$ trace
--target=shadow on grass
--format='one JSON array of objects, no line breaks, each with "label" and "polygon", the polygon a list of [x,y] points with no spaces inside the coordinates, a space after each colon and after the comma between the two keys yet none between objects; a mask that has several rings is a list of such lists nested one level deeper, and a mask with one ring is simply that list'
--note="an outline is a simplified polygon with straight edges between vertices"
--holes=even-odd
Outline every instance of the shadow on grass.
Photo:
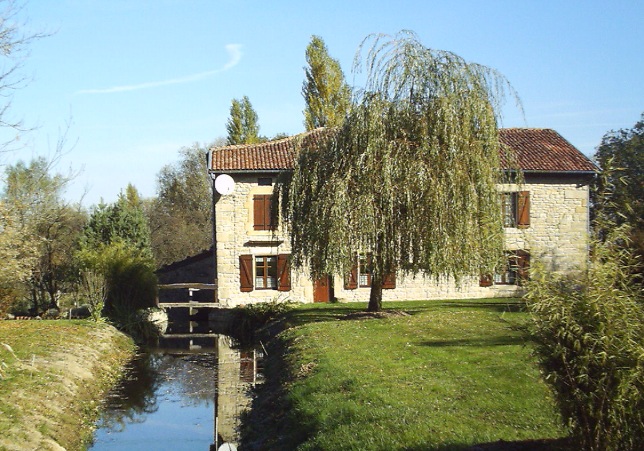
[{"label": "shadow on grass", "polygon": [[501,336],[466,339],[444,340],[433,340],[421,342],[418,343],[419,346],[438,347],[457,347],[466,346],[477,347],[500,346],[525,345],[526,341],[524,337],[519,335],[509,336],[511,335],[503,335]]},{"label": "shadow on grass", "polygon": [[569,438],[559,438],[557,439],[540,439],[526,440],[508,441],[500,440],[496,442],[482,443],[474,445],[446,445],[437,447],[433,446],[421,446],[404,448],[405,451],[572,451],[577,449]]},{"label": "shadow on grass", "polygon": [[[515,298],[494,298],[496,299],[431,301],[415,301],[385,302],[383,306],[383,312],[392,311],[402,311],[411,315],[415,315],[433,311],[448,310],[458,311],[481,310],[497,313],[515,313],[524,311],[526,305],[521,299]],[[293,327],[314,322],[336,321],[356,313],[367,311],[367,303],[350,303],[312,304],[304,305],[289,312],[283,319],[287,327]]]},{"label": "shadow on grass", "polygon": [[455,310],[486,310],[490,312],[505,313],[516,313],[525,311],[525,304],[522,300],[513,298],[507,299],[481,300],[436,301],[427,301],[426,305],[416,305],[416,302],[411,302],[409,308],[405,309],[403,301],[400,303],[403,310],[411,314],[421,313],[427,311],[446,310],[444,309]]}]

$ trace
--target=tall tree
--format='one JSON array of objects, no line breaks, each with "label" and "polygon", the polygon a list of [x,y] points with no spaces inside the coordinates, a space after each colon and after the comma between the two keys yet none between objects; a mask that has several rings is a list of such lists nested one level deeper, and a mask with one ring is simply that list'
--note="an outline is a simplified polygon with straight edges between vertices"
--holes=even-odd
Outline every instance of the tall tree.
[{"label": "tall tree", "polygon": [[139,201],[139,194],[131,184],[126,194],[120,193],[116,202],[109,204],[102,203],[95,207],[91,214],[83,233],[82,247],[86,249],[96,249],[103,245],[108,245],[118,241],[122,242],[146,256],[151,258],[150,231],[146,216]]},{"label": "tall tree", "polygon": [[496,112],[506,93],[515,94],[507,80],[493,69],[467,62],[453,53],[425,48],[412,32],[402,32],[393,39],[373,34],[362,43],[356,56],[355,68],[360,71],[363,48],[372,43],[365,57],[367,72],[366,86],[340,126],[331,130],[316,146],[301,145],[291,178],[278,184],[282,217],[290,233],[294,267],[307,265],[314,278],[329,274],[348,274],[359,254],[371,259],[371,292],[368,310],[375,311],[382,309],[382,286],[386,277],[396,271],[414,275],[420,273],[437,278],[450,276],[460,283],[464,277],[492,272],[501,258],[503,231],[497,185],[501,176]]},{"label": "tall tree", "polygon": [[351,94],[349,86],[345,82],[344,74],[338,61],[330,57],[324,41],[319,36],[313,36],[306,50],[306,59],[308,66],[305,70],[306,79],[303,84],[302,93],[306,103],[306,107],[304,112],[306,129],[310,130],[321,127],[335,127],[340,126],[350,106],[350,98]]},{"label": "tall tree", "polygon": [[607,177],[604,182],[610,190],[610,200],[607,213],[618,225],[626,222],[636,229],[644,229],[644,112],[639,121],[630,129],[621,129],[617,131],[610,131],[603,136],[601,143],[597,148],[594,158],[597,163],[606,173]]},{"label": "tall tree", "polygon": [[[592,199],[592,212],[595,218],[600,217],[606,218],[616,225],[627,225],[629,229],[630,244],[635,254],[640,257],[641,263],[639,270],[641,275],[644,271],[644,112],[639,121],[630,129],[622,129],[606,133],[597,149],[594,158],[602,170],[594,189],[591,193]],[[610,232],[610,227],[595,231],[601,237]],[[602,221],[595,221],[596,229],[601,229]]]},{"label": "tall tree", "polygon": [[6,185],[2,194],[2,199],[11,210],[14,223],[34,250],[35,262],[27,285],[32,312],[39,313],[49,307],[57,307],[57,293],[70,287],[73,277],[73,253],[86,218],[84,213],[76,206],[70,204],[63,199],[64,188],[73,175],[52,174],[52,167],[55,162],[39,156],[27,164],[21,161],[5,168]]},{"label": "tall tree", "polygon": [[[163,167],[157,175],[157,196],[147,212],[152,234],[152,247],[156,262],[160,266],[174,262],[208,249],[212,246],[212,182],[207,172],[206,149],[197,144],[179,150],[180,158],[176,163]],[[219,145],[225,144],[221,139]]]},{"label": "tall tree", "polygon": [[154,306],[156,294],[156,279],[154,273],[154,264],[150,244],[150,232],[138,191],[130,184],[125,194],[120,192],[117,201],[109,205],[102,203],[93,209],[88,223],[83,232],[79,250],[76,255],[79,267],[84,271],[84,277],[97,276],[106,283],[105,313],[114,316],[129,314],[139,309]]},{"label": "tall tree", "polygon": [[13,306],[18,298],[22,288],[28,283],[37,262],[37,247],[29,235],[25,235],[13,209],[6,204],[4,200],[0,200],[0,316],[4,316],[5,312]]},{"label": "tall tree", "polygon": [[227,142],[228,145],[243,144],[253,144],[261,141],[259,134],[258,116],[246,95],[241,100],[233,99],[230,110],[230,116],[227,123],[227,129],[228,133]]}]

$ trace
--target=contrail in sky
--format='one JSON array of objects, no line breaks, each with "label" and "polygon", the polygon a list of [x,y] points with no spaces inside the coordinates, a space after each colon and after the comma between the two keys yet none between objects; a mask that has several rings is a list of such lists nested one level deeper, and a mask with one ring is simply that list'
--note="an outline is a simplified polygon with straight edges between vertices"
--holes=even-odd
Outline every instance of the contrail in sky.
[{"label": "contrail in sky", "polygon": [[100,89],[86,89],[78,91],[74,94],[103,94],[123,92],[133,91],[145,89],[155,88],[163,86],[188,83],[205,79],[217,74],[227,71],[237,65],[240,61],[242,56],[241,44],[227,44],[225,47],[230,57],[229,61],[222,68],[203,72],[177,78],[153,82],[147,82],[138,84],[118,86]]}]

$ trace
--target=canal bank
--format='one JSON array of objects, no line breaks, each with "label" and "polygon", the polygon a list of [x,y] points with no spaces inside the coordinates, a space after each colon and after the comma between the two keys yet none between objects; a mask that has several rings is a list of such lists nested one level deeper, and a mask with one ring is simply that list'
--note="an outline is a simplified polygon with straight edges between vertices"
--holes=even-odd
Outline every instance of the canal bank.
[{"label": "canal bank", "polygon": [[91,437],[102,400],[121,374],[123,367],[134,355],[135,347],[131,339],[107,324],[98,324],[85,321],[14,321],[0,321],[0,450],[83,450]]}]

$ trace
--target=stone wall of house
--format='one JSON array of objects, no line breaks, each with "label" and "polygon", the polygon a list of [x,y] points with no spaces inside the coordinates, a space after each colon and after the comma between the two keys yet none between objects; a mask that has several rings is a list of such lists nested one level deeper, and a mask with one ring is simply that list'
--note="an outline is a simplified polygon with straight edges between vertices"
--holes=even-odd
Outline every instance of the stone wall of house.
[{"label": "stone wall of house", "polygon": [[[532,262],[542,261],[550,270],[569,271],[581,268],[585,264],[588,251],[588,233],[589,223],[588,212],[589,192],[587,179],[571,176],[534,175],[527,176],[524,185],[501,185],[499,191],[530,191],[530,226],[526,229],[506,228],[506,250],[528,250]],[[268,194],[272,192],[272,186],[258,186],[258,176],[235,176],[236,186],[233,194],[221,197],[217,203],[217,218],[219,293],[220,302],[229,306],[282,299],[289,299],[304,302],[313,302],[313,289],[311,280],[304,274],[292,272],[290,292],[279,292],[275,290],[257,290],[247,293],[240,292],[239,254],[264,255],[290,254],[289,239],[278,232],[253,231],[253,194]],[[465,280],[459,287],[451,280],[442,279],[438,281],[420,276],[403,278],[399,274],[394,290],[383,290],[383,301],[402,300],[456,299],[510,296],[520,294],[520,287],[509,285],[480,286],[478,277]],[[369,287],[345,291],[343,278],[336,276],[334,280],[335,297],[342,301],[367,301],[369,296]]]},{"label": "stone wall of house", "polygon": [[[525,182],[521,186],[513,185],[501,185],[498,190],[503,192],[522,191],[530,191],[530,226],[524,229],[518,228],[505,228],[506,250],[527,250],[530,254],[531,262],[540,261],[548,270],[563,271],[573,271],[583,268],[586,263],[588,252],[588,242],[589,218],[588,214],[589,190],[587,180],[570,176],[527,176]],[[480,287],[479,278],[466,279],[459,287],[450,279],[433,280],[420,276],[415,278],[407,277],[402,280],[399,275],[395,290],[383,290],[383,300],[417,300],[478,298],[516,296],[521,294],[521,287],[514,285],[493,285],[489,287]],[[361,288],[345,291],[342,280],[335,280],[335,293],[338,300],[355,301],[368,300],[370,288]]]},{"label": "stone wall of house", "polygon": [[[289,239],[278,231],[253,231],[253,196],[260,194],[272,194],[273,186],[259,186],[258,177],[268,177],[268,175],[234,175],[235,188],[232,194],[220,197],[216,203],[217,265],[219,288],[219,300],[225,306],[234,306],[288,299],[300,301],[313,300],[312,284],[304,274],[291,273],[291,291],[285,292],[274,290],[254,290],[250,292],[240,292],[240,281],[239,255],[250,254],[254,256],[271,256],[290,253]],[[271,179],[275,180],[275,174]]]}]

